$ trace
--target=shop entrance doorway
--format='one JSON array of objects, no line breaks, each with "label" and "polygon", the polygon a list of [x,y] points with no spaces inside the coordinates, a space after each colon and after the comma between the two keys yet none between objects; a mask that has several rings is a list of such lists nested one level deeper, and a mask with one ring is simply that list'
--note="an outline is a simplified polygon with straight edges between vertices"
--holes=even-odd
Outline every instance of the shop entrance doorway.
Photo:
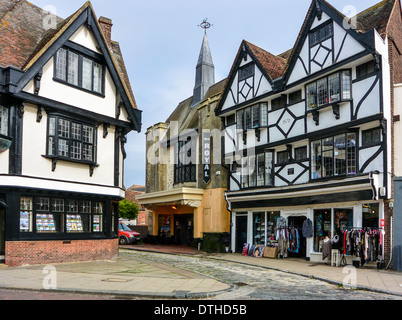
[{"label": "shop entrance doorway", "polygon": [[4,209],[0,207],[0,263],[4,263],[5,257],[5,211]]},{"label": "shop entrance doorway", "polygon": [[236,216],[236,241],[235,252],[240,253],[242,252],[244,244],[247,243],[247,235],[248,217],[246,216]]},{"label": "shop entrance doorway", "polygon": [[193,222],[193,215],[175,215],[174,218],[174,234],[175,244],[191,246],[193,241],[193,229],[194,231]]},{"label": "shop entrance doorway", "polygon": [[[288,224],[289,232],[294,235],[299,235],[297,246],[298,248],[299,249],[294,252],[289,252],[289,257],[304,258],[306,257],[306,238],[304,237],[303,236],[302,232],[303,224],[307,218],[304,216],[290,216],[288,219]],[[297,233],[294,231],[297,230]]]}]

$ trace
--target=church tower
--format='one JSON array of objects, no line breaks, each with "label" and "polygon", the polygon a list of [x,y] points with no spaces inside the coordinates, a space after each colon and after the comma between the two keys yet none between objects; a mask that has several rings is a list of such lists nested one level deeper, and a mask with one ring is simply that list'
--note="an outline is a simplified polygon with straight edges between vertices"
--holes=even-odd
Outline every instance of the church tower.
[{"label": "church tower", "polygon": [[211,53],[207,35],[206,30],[212,25],[205,19],[201,25],[205,30],[203,41],[196,69],[195,85],[194,89],[192,106],[196,105],[203,100],[207,92],[211,86],[215,84],[215,69]]}]

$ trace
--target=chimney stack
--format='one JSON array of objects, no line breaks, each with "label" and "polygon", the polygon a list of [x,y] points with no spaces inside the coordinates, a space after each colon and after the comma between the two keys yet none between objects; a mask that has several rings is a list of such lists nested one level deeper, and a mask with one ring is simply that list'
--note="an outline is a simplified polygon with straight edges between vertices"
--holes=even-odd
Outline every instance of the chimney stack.
[{"label": "chimney stack", "polygon": [[107,44],[110,49],[111,46],[111,33],[113,24],[111,19],[103,17],[100,17],[99,19],[99,23],[106,40]]}]

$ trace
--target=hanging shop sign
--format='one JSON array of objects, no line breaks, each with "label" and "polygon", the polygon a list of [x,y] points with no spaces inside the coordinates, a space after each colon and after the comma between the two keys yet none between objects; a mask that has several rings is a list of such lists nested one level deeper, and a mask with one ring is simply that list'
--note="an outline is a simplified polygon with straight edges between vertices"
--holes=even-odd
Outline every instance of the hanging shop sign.
[{"label": "hanging shop sign", "polygon": [[211,147],[211,135],[209,132],[205,132],[203,138],[203,179],[206,184],[210,183],[211,175]]}]

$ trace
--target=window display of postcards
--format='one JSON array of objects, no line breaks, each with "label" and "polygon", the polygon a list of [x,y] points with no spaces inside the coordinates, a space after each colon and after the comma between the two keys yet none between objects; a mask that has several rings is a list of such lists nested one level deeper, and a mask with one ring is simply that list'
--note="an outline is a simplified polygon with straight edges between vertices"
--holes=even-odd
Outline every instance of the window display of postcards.
[{"label": "window display of postcards", "polygon": [[67,215],[67,231],[70,232],[82,232],[83,230],[82,219],[80,215]]},{"label": "window display of postcards", "polygon": [[54,218],[52,214],[37,214],[36,219],[36,223],[37,231],[40,232],[55,232],[56,230],[55,225]]},{"label": "window display of postcards", "polygon": [[20,212],[20,231],[23,232],[30,232],[31,230],[31,213],[27,212]]},{"label": "window display of postcards", "polygon": [[101,225],[101,216],[98,215],[94,215],[93,218],[93,232],[100,232],[101,230],[100,223]]}]

